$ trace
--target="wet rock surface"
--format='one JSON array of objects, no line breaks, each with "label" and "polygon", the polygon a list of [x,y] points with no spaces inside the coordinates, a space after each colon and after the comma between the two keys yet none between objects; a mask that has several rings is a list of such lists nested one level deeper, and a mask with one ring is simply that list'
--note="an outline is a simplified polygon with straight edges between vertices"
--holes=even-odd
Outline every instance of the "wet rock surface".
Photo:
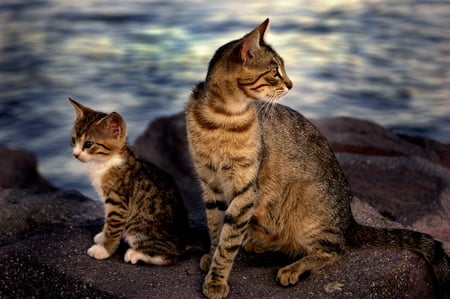
[{"label": "wet rock surface", "polygon": [[[202,298],[201,288],[204,275],[198,267],[201,252],[193,253],[174,266],[164,267],[126,264],[122,259],[127,247],[124,243],[114,255],[106,260],[96,260],[89,257],[86,252],[103,223],[102,203],[90,199],[75,191],[55,190],[36,170],[36,160],[32,154],[17,150],[1,148],[0,165],[3,171],[0,177],[0,207],[2,214],[0,221],[0,298],[42,297],[63,298],[98,297],[103,298]],[[409,227],[428,233],[444,242],[446,249],[450,249],[450,176],[449,159],[450,147],[435,141],[413,137],[399,136],[373,123],[347,118],[314,120],[318,128],[325,134],[337,156],[356,196],[352,206],[354,214],[359,222],[373,226],[386,227]],[[231,291],[229,298],[253,297],[258,298],[433,298],[435,294],[430,273],[424,260],[414,253],[401,250],[371,248],[351,251],[335,264],[315,274],[303,278],[297,285],[285,288],[275,281],[277,270],[291,260],[278,254],[255,254],[239,253],[229,279]],[[183,114],[155,119],[133,145],[140,154],[166,170],[174,176],[182,192],[193,224],[200,233],[206,227],[199,190],[188,155]]]}]

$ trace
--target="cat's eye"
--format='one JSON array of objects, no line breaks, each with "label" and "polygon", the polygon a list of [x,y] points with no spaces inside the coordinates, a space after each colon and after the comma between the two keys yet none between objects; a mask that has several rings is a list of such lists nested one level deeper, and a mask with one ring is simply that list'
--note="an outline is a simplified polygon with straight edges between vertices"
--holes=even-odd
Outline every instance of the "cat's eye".
[{"label": "cat's eye", "polygon": [[279,72],[278,66],[277,68],[273,68],[272,71],[273,76],[277,78],[281,78],[281,74]]},{"label": "cat's eye", "polygon": [[75,145],[75,138],[73,137],[71,137],[71,139],[70,143],[72,147]]},{"label": "cat's eye", "polygon": [[86,141],[83,146],[83,148],[87,149],[91,148],[94,144],[94,143],[90,141]]}]

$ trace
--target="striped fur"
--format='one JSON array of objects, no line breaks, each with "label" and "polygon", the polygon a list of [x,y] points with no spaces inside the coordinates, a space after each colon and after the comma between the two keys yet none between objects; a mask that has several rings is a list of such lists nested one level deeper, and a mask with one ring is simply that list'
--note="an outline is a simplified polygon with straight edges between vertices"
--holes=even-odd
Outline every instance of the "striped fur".
[{"label": "striped fur", "polygon": [[97,259],[107,258],[114,253],[122,237],[130,246],[124,257],[125,261],[134,264],[140,261],[147,263],[159,265],[168,265],[176,263],[178,259],[185,249],[186,239],[191,233],[187,218],[187,214],[180,195],[172,178],[166,173],[151,163],[143,160],[134,154],[126,142],[126,124],[120,115],[116,113],[106,114],[92,110],[74,101],[70,100],[77,114],[72,134],[73,155],[82,162],[88,162],[92,182],[104,203],[105,209],[105,223],[102,231],[94,237],[95,244],[88,250],[88,254]]},{"label": "striped fur", "polygon": [[282,58],[262,40],[268,25],[268,19],[250,33],[219,48],[210,63],[205,82],[199,83],[193,91],[186,108],[187,131],[190,151],[202,189],[211,241],[210,252],[202,257],[200,264],[201,269],[207,272],[203,286],[203,293],[209,298],[225,298],[229,292],[227,281],[235,257],[241,245],[247,250],[256,252],[278,251],[299,259],[278,271],[277,279],[282,286],[294,285],[303,273],[317,271],[335,262],[347,249],[368,244],[410,249],[421,253],[431,265],[440,288],[449,289],[449,260],[440,243],[423,234],[397,230],[370,229],[359,225],[354,221],[350,207],[352,196],[348,183],[326,140],[312,124],[296,111],[275,102],[293,86],[285,72]]}]

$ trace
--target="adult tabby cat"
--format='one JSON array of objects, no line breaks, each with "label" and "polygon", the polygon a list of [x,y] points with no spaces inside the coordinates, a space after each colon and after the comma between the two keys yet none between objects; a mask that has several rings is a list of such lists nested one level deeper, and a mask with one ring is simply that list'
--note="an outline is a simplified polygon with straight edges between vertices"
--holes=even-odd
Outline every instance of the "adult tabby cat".
[{"label": "adult tabby cat", "polygon": [[189,147],[202,189],[211,241],[210,252],[202,257],[200,264],[201,269],[207,272],[203,286],[203,294],[210,298],[222,298],[228,296],[229,288],[227,282],[234,258],[245,238],[244,249],[255,252],[278,251],[299,259],[278,270],[277,279],[281,285],[286,286],[297,283],[300,275],[306,271],[314,272],[335,262],[346,250],[368,244],[410,249],[421,253],[433,270],[441,292],[449,289],[450,273],[449,258],[438,241],[425,234],[406,230],[387,230],[365,227],[357,224],[351,213],[350,204],[352,197],[348,183],[326,140],[312,124],[299,113],[285,106],[273,103],[291,89],[292,84],[286,73],[282,59],[263,39],[269,23],[268,19],[242,38],[228,43],[218,49],[210,63],[205,82],[197,84],[186,107],[186,116]]},{"label": "adult tabby cat", "polygon": [[73,148],[73,155],[80,161],[89,163],[89,171],[92,183],[103,200],[105,205],[105,223],[102,231],[93,238],[95,243],[88,251],[88,255],[97,259],[106,259],[114,253],[122,236],[130,246],[125,255],[124,260],[135,265],[138,261],[158,265],[170,265],[175,263],[183,252],[186,244],[185,238],[190,236],[190,228],[188,223],[187,214],[180,195],[172,178],[166,173],[153,164],[136,156],[126,142],[127,132],[126,124],[121,116],[115,112],[108,114],[95,111],[69,99],[76,112],[76,118],[72,133],[71,144]]}]

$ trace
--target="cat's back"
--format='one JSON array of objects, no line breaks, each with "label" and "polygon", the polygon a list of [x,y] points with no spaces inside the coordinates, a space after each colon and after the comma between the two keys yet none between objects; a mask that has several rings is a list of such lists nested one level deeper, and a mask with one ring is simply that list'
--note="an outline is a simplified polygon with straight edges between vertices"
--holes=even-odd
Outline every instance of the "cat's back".
[{"label": "cat's back", "polygon": [[271,148],[276,149],[281,153],[302,154],[302,155],[317,154],[323,147],[328,148],[327,141],[315,126],[301,114],[294,109],[278,103],[269,105],[267,103],[255,101],[254,103],[258,116],[258,121],[262,130],[262,136],[266,145]]},{"label": "cat's back", "polygon": [[[286,177],[287,180],[295,180],[300,179],[304,180],[319,181],[330,178],[336,178],[335,183],[341,186],[345,186],[346,182],[341,181],[344,177],[336,159],[326,139],[314,125],[300,113],[293,109],[281,104],[273,104],[267,107],[264,103],[258,102],[254,102],[257,107],[258,119],[262,132],[261,136],[264,150],[263,168],[268,169],[273,177]],[[273,174],[278,171],[279,173]]]}]

